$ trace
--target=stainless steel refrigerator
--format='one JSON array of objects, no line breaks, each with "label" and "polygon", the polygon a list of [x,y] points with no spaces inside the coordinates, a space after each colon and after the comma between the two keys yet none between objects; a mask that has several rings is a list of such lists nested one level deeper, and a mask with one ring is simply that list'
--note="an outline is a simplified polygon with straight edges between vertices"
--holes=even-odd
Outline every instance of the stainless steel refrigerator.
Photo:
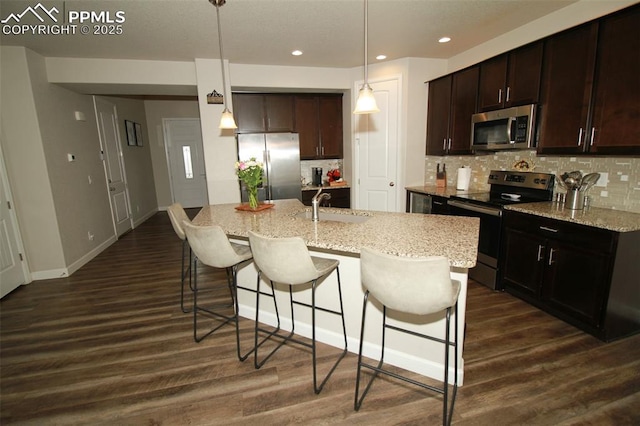
[{"label": "stainless steel refrigerator", "polygon": [[[238,147],[238,156],[241,161],[248,160],[252,157],[263,162],[265,168],[262,188],[258,189],[258,197],[260,201],[297,198],[301,201],[301,185],[299,139],[297,133],[256,133],[254,134],[241,134],[237,135]],[[249,200],[246,191],[241,187],[241,197],[243,202]]]}]

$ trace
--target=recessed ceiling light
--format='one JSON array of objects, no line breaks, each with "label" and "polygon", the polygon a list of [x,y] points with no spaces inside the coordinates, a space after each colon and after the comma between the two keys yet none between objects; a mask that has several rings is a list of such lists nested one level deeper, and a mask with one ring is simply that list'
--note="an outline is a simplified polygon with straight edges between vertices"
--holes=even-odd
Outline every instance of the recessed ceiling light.
[{"label": "recessed ceiling light", "polygon": [[290,53],[295,56],[299,56],[303,54],[303,52],[299,50],[295,50]]},{"label": "recessed ceiling light", "polygon": [[385,55],[380,55],[376,56],[376,59],[379,60],[383,60],[387,58],[387,56]]},{"label": "recessed ceiling light", "polygon": [[443,37],[438,40],[441,43],[446,43],[452,40],[451,39],[450,37]]}]

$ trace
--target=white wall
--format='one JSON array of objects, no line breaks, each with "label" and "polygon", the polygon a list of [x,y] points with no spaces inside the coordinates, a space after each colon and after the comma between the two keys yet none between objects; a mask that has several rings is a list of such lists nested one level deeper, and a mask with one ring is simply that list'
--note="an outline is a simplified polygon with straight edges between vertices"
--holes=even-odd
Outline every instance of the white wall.
[{"label": "white wall", "polygon": [[64,271],[64,255],[47,168],[42,139],[28,66],[26,49],[19,47],[0,46],[0,115],[3,138],[2,142],[9,180],[11,186],[26,254],[32,271]]}]

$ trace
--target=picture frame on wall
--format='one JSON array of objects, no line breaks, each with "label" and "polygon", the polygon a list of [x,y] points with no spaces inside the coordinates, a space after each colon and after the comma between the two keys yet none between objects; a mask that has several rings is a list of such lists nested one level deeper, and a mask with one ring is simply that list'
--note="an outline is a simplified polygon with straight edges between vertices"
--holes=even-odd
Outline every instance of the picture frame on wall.
[{"label": "picture frame on wall", "polygon": [[127,137],[127,142],[128,146],[135,146],[137,145],[136,136],[136,123],[133,122],[128,120],[125,120],[125,125]]},{"label": "picture frame on wall", "polygon": [[136,146],[142,147],[143,145],[143,136],[142,131],[141,124],[137,123],[135,123],[135,132],[136,142]]}]

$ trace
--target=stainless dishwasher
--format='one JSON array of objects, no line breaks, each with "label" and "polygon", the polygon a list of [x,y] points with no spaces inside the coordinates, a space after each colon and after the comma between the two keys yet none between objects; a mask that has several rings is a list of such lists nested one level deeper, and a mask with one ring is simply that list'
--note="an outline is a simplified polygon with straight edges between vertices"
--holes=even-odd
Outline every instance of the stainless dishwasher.
[{"label": "stainless dishwasher", "polygon": [[432,210],[432,196],[419,192],[407,191],[407,195],[406,212],[415,213],[431,214]]}]

